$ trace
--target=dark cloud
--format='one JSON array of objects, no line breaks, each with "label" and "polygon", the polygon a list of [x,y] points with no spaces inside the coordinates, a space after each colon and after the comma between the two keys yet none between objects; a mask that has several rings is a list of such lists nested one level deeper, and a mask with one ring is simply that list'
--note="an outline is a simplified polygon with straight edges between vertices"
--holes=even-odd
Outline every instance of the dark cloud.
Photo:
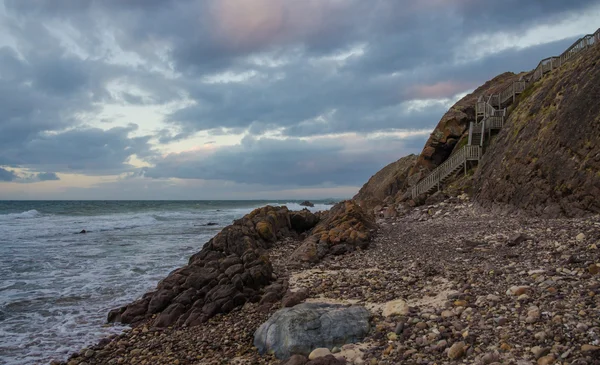
[{"label": "dark cloud", "polygon": [[[63,0],[6,0],[0,10],[0,30],[8,35],[14,45],[0,47],[0,165],[30,170],[38,181],[58,176],[47,171],[99,174],[129,173],[140,179],[130,162],[133,155],[155,166],[146,170],[145,176],[213,179],[258,184],[360,184],[377,169],[406,153],[420,150],[423,137],[401,140],[396,137],[375,142],[364,138],[355,142],[366,144],[359,154],[352,152],[346,144],[318,136],[345,133],[369,134],[399,130],[432,129],[457,95],[473,89],[502,72],[531,70],[541,58],[561,53],[574,39],[568,39],[520,49],[513,47],[480,56],[482,51],[466,40],[496,32],[518,37],[535,25],[549,25],[584,14],[597,0],[480,1],[476,0],[304,0],[117,0],[95,1]],[[97,129],[81,115],[98,115],[106,103],[139,107],[163,105],[165,121],[148,136],[141,136],[136,126]],[[160,157],[154,147],[187,139],[200,131],[213,135],[248,133],[242,144]],[[260,138],[263,134],[288,136],[288,140]],[[15,179],[9,170],[0,170],[0,179]],[[316,138],[313,143],[299,137]]]},{"label": "dark cloud", "polygon": [[240,183],[281,186],[350,185],[359,185],[365,182],[372,174],[398,156],[406,154],[413,148],[420,148],[426,139],[422,136],[405,139],[396,137],[378,138],[362,141],[357,136],[344,136],[312,141],[300,139],[288,139],[284,140],[263,138],[258,139],[250,137],[245,138],[240,145],[223,147],[214,150],[208,149],[169,155],[157,162],[155,167],[146,169],[144,176],[154,178],[175,177],[185,179],[225,180]]}]

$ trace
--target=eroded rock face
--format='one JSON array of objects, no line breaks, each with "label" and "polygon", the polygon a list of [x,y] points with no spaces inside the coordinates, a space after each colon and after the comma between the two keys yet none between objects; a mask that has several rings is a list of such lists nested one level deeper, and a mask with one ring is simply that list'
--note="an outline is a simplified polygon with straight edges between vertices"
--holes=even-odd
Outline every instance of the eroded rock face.
[{"label": "eroded rock face", "polygon": [[340,347],[345,344],[361,341],[368,333],[370,329],[369,321],[370,313],[366,308],[358,306],[348,306],[319,303],[303,303],[290,308],[285,308],[278,311],[266,322],[259,327],[254,336],[254,344],[261,354],[273,352],[278,359],[286,359],[295,354],[307,356],[316,348],[327,348]]},{"label": "eroded rock face", "polygon": [[354,201],[344,201],[335,205],[315,227],[312,231],[309,237],[305,239],[300,247],[293,253],[293,257],[303,262],[309,262],[314,263],[319,261],[328,254],[338,255],[353,251],[358,248],[366,248],[371,240],[372,230],[377,229],[373,216],[367,213]]},{"label": "eroded rock face", "polygon": [[417,160],[418,156],[412,154],[388,165],[371,177],[368,181],[352,199],[356,201],[365,209],[370,210],[383,203],[390,199],[390,203],[396,203],[399,199],[396,195],[407,188],[408,184],[407,179],[409,171],[413,167]]},{"label": "eroded rock face", "polygon": [[468,136],[469,123],[475,120],[475,107],[477,99],[482,95],[497,93],[513,81],[517,81],[520,75],[508,72],[497,76],[483,85],[479,87],[472,93],[464,97],[451,107],[444,115],[430,136],[409,175],[409,181],[411,186],[417,182],[429,172],[442,163],[450,156],[455,147],[464,145]]},{"label": "eroded rock face", "polygon": [[512,207],[546,217],[567,216],[579,216],[591,213],[600,213],[600,99],[600,47],[596,46],[549,74],[526,90],[519,99],[504,127],[487,150],[474,177],[474,188],[477,201],[487,207]]},{"label": "eroded rock face", "polygon": [[147,293],[140,299],[126,306],[111,311],[108,316],[108,321],[135,324],[156,316],[151,325],[159,327],[187,325],[192,326],[202,323],[218,313],[225,313],[249,301],[256,302],[261,301],[261,290],[272,282],[273,270],[265,250],[277,240],[295,235],[303,229],[312,229],[319,219],[309,212],[299,212],[302,219],[296,218],[297,223],[293,225],[287,208],[266,206],[255,210],[233,224],[225,228],[205,245],[202,250],[190,258],[188,265],[174,271],[159,283],[155,291]]}]

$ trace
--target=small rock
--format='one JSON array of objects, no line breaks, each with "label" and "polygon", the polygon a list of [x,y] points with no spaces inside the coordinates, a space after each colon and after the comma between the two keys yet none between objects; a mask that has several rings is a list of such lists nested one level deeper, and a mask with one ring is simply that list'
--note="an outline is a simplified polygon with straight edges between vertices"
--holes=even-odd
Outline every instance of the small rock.
[{"label": "small rock", "polygon": [[538,359],[537,362],[538,365],[547,365],[552,364],[556,361],[555,360],[554,356],[550,355],[546,356],[545,356]]},{"label": "small rock", "polygon": [[600,351],[600,346],[596,346],[587,344],[585,344],[581,346],[581,352],[586,353]]},{"label": "small rock", "polygon": [[325,348],[318,348],[314,350],[309,354],[309,360],[312,360],[329,355],[331,355],[331,351],[329,349]]},{"label": "small rock", "polygon": [[536,359],[538,359],[546,355],[550,352],[550,348],[538,346],[534,346],[531,350],[531,351]]},{"label": "small rock", "polygon": [[580,233],[576,236],[576,240],[581,242],[581,241],[585,240],[586,236],[584,233]]},{"label": "small rock", "polygon": [[593,275],[598,275],[596,274],[600,273],[600,265],[598,264],[591,264],[588,268],[589,273]]},{"label": "small rock", "polygon": [[396,341],[398,339],[397,334],[393,332],[389,332],[387,335],[388,340],[392,341]]},{"label": "small rock", "polygon": [[386,303],[385,306],[383,310],[383,315],[384,317],[388,317],[394,315],[407,315],[409,312],[409,307],[407,303],[403,300],[399,299],[401,300],[397,300]]},{"label": "small rock", "polygon": [[528,286],[512,286],[507,290],[506,295],[513,296],[519,296],[529,292],[530,291],[530,287]]},{"label": "small rock", "polygon": [[452,360],[455,360],[461,358],[465,353],[465,343],[463,342],[458,342],[456,343],[455,343],[449,348],[448,353],[448,358]]}]

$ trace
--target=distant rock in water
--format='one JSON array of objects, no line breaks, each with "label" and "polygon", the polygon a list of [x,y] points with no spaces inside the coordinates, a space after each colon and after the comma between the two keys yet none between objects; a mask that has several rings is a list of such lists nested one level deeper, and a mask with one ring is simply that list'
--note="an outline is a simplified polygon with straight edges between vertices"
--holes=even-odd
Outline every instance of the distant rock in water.
[{"label": "distant rock in water", "polygon": [[296,237],[298,232],[313,228],[319,221],[318,217],[307,211],[299,213],[293,212],[294,220],[289,219],[291,212],[285,207],[266,206],[255,210],[226,227],[206,244],[201,251],[191,257],[187,265],[172,272],[158,284],[156,290],[145,294],[142,298],[126,306],[109,311],[108,322],[120,322],[134,325],[145,320],[152,320],[152,325],[157,327],[178,326],[192,326],[200,324],[219,313],[226,313],[247,302],[260,302],[261,292],[273,279],[273,270],[265,250],[271,247],[273,243],[286,237]]},{"label": "distant rock in water", "polygon": [[208,222],[210,223],[206,223],[205,226],[214,226],[218,225],[218,223],[212,222]]},{"label": "distant rock in water", "polygon": [[359,306],[353,306],[337,305],[321,303],[303,303],[290,308],[281,309],[272,315],[254,334],[254,345],[261,354],[272,352],[277,358],[285,360],[295,354],[307,356],[316,348],[326,348],[341,347],[345,344],[362,341],[370,329],[369,319],[371,314],[366,308]]},{"label": "distant rock in water", "polygon": [[80,234],[84,234],[88,232],[84,229],[85,230],[82,230],[78,233]]},{"label": "distant rock in water", "polygon": [[309,201],[304,201],[298,205],[309,207],[314,207],[314,204]]}]

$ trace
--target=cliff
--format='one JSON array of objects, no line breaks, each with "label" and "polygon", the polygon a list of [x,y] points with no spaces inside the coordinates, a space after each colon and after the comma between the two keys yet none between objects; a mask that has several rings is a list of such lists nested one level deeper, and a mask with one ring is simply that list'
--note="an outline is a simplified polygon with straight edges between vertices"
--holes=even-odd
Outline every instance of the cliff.
[{"label": "cliff", "polygon": [[477,99],[483,95],[495,94],[511,83],[519,79],[522,74],[515,74],[511,72],[507,72],[497,76],[483,84],[471,93],[462,98],[449,109],[443,116],[431,134],[424,147],[415,164],[409,173],[411,185],[419,180],[436,167],[445,161],[452,153],[457,145],[460,147],[465,144],[468,136],[469,123],[475,120],[475,107]]},{"label": "cliff", "polygon": [[600,69],[597,65],[600,60],[600,47],[596,46],[578,56],[572,61],[553,71],[527,89],[519,98],[504,127],[486,151],[474,177],[473,186],[476,200],[485,206],[509,206],[549,217],[564,216],[578,216],[590,213],[600,213]]},{"label": "cliff", "polygon": [[413,168],[418,156],[412,154],[396,161],[386,166],[370,178],[353,198],[356,201],[364,208],[371,209],[378,205],[384,204],[384,202],[397,202],[398,198],[397,195],[403,192],[407,187],[407,179],[410,169]]}]

